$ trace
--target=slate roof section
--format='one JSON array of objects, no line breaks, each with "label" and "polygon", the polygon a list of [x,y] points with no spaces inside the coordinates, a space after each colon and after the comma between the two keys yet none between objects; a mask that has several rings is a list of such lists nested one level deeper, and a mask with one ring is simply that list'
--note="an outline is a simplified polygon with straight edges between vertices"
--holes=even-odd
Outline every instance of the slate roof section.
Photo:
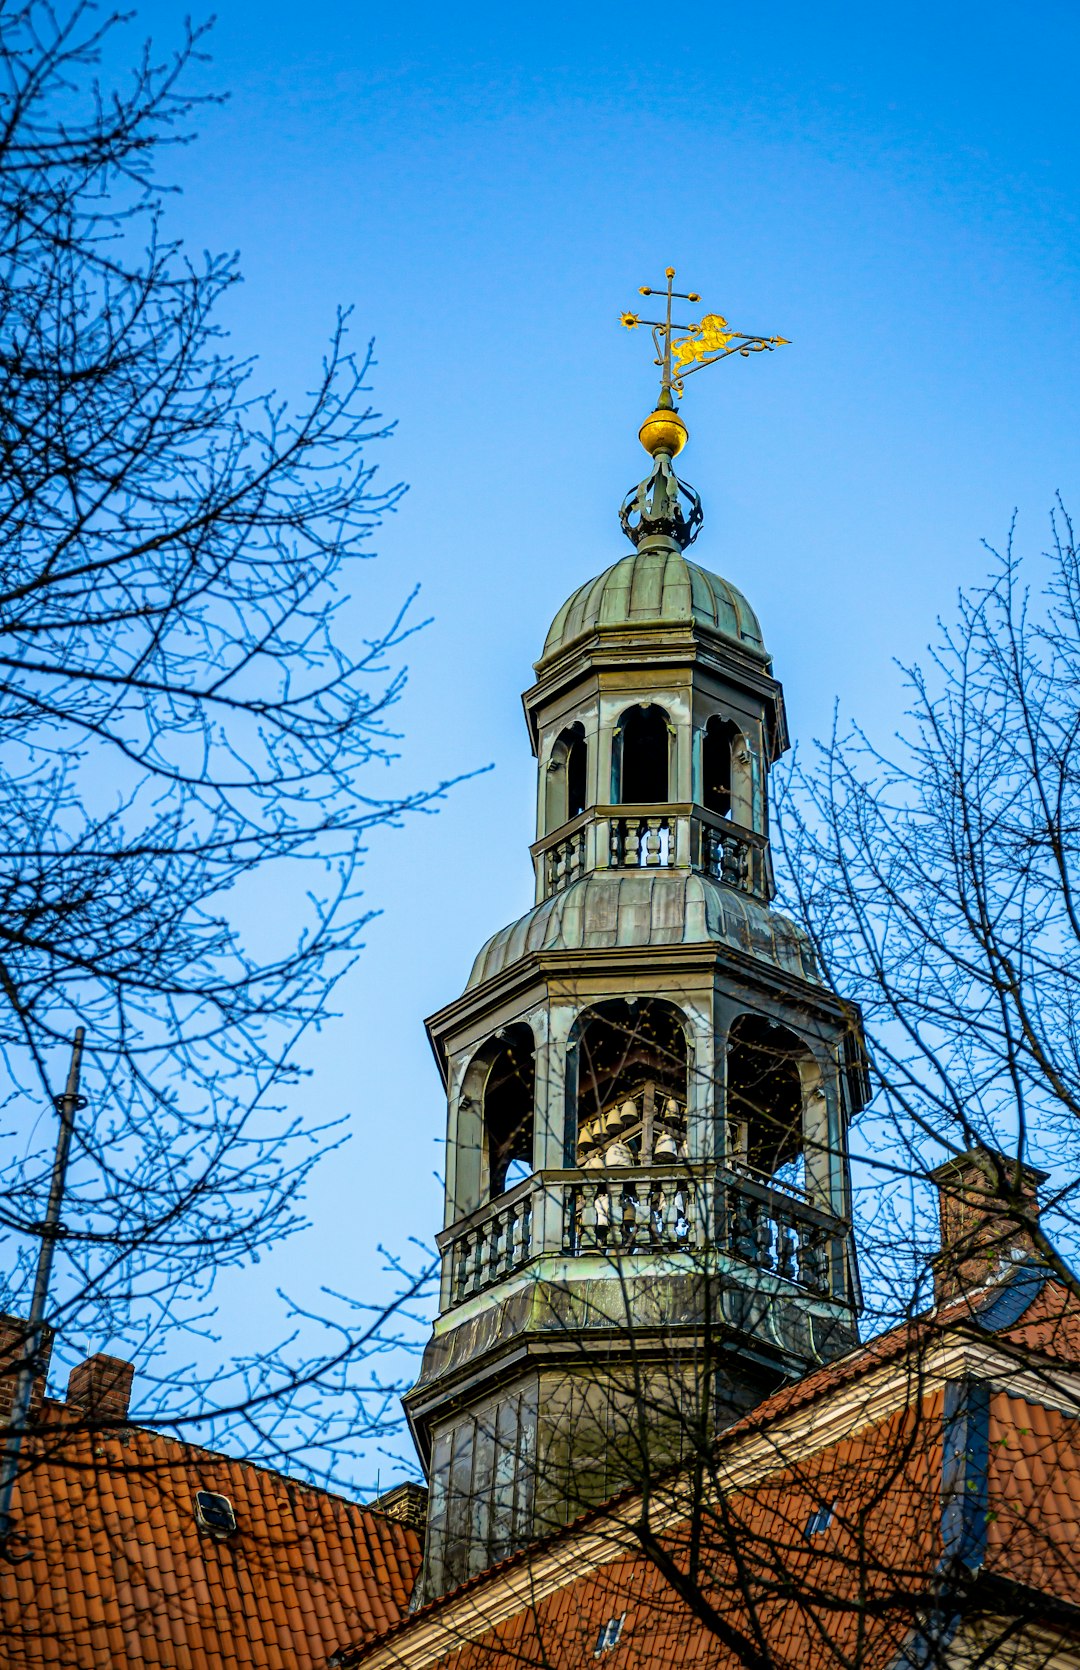
[{"label": "slate roof section", "polygon": [[817,985],[819,981],[813,951],[807,936],[793,921],[747,895],[696,872],[677,871],[631,872],[599,871],[583,876],[492,936],[483,946],[474,963],[466,989],[470,990],[530,954],[548,951],[718,943]]},{"label": "slate roof section", "polygon": [[675,549],[648,549],[629,554],[575,591],[557,613],[547,635],[538,667],[578,638],[604,627],[621,628],[655,622],[703,625],[736,642],[767,664],[768,659],[758,618],[743,594],[727,581],[686,558]]},{"label": "slate roof section", "polygon": [[[414,1529],[334,1495],[256,1467],[135,1427],[110,1436],[73,1429],[62,1405],[44,1434],[49,1453],[26,1472],[16,1489],[10,1558],[0,1562],[0,1664],[11,1669],[114,1670],[128,1663],[159,1670],[316,1670],[344,1639],[366,1640],[402,1618],[421,1562],[421,1542]],[[196,1489],[230,1497],[238,1521],[235,1534],[219,1540],[198,1530],[194,1511]]]}]

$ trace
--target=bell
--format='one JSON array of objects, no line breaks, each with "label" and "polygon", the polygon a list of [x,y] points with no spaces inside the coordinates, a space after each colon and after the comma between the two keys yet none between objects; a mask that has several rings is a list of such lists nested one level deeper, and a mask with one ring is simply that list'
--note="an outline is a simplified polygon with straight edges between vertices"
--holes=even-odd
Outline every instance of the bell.
[{"label": "bell", "polygon": [[579,1160],[580,1169],[596,1169],[603,1168],[605,1161],[603,1153],[598,1149],[592,1149],[583,1160]]},{"label": "bell", "polygon": [[604,1156],[604,1164],[609,1167],[625,1167],[634,1165],[634,1156],[628,1145],[622,1142],[616,1141],[609,1145]]},{"label": "bell", "polygon": [[613,1135],[621,1129],[622,1123],[621,1111],[613,1103],[604,1114],[602,1124],[603,1133],[608,1136]]},{"label": "bell", "polygon": [[677,1101],[673,1098],[668,1098],[665,1103],[664,1108],[664,1116],[667,1120],[677,1122],[681,1120],[682,1116],[682,1110]]},{"label": "bell", "polygon": [[620,1106],[619,1113],[621,1124],[626,1125],[637,1123],[640,1117],[637,1105],[633,1098],[626,1098]]},{"label": "bell", "polygon": [[665,1131],[660,1136],[655,1144],[653,1152],[653,1164],[666,1164],[678,1158],[678,1145],[672,1135]]}]

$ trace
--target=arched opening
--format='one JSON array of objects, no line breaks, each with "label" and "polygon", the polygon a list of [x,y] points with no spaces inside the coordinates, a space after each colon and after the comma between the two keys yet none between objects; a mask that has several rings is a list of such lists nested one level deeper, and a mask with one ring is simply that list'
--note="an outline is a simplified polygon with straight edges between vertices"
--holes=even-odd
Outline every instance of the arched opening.
[{"label": "arched opening", "polygon": [[486,1176],[489,1199],[501,1195],[533,1171],[533,1152],[535,1078],[534,1039],[531,1029],[525,1023],[513,1023],[486,1047],[476,1064],[482,1072],[481,1098]]},{"label": "arched opening", "polygon": [[567,807],[567,820],[578,817],[586,808],[587,796],[587,747],[583,727],[579,724],[572,728],[566,759]]},{"label": "arched opening", "polygon": [[552,749],[547,771],[545,813],[545,828],[548,833],[581,814],[586,809],[588,749],[583,724],[575,723],[560,734]]},{"label": "arched opening", "polygon": [[614,738],[613,763],[613,802],[619,804],[652,804],[668,802],[671,729],[667,713],[655,704],[633,706],[621,716]]},{"label": "arched opening", "polygon": [[682,1015],[675,1006],[660,999],[612,1000],[585,1011],[577,1020],[573,1042],[576,1064],[575,1082],[571,1081],[568,1114],[568,1163],[587,1167],[671,1164],[686,1157],[687,1044]]},{"label": "arched opening", "polygon": [[727,1057],[726,1148],[728,1163],[763,1179],[769,1179],[805,1192],[807,1183],[804,1155],[804,1109],[810,1096],[821,1096],[821,1075],[815,1059],[805,1042],[787,1029],[761,1016],[748,1014],[737,1017],[729,1035]]},{"label": "arched opening", "polygon": [[739,734],[736,725],[713,715],[706,725],[702,741],[702,804],[718,816],[727,817],[731,812],[732,741]]},{"label": "arched opening", "polygon": [[707,722],[702,739],[702,803],[706,809],[721,817],[729,817],[744,827],[753,827],[751,757],[746,738],[735,723],[714,715]]}]

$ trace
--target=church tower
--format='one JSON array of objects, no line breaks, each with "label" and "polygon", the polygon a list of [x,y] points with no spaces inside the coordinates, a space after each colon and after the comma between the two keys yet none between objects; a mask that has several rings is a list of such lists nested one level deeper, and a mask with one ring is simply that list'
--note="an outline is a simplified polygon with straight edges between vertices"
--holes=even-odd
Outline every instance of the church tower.
[{"label": "church tower", "polygon": [[481,948],[464,993],[427,1023],[449,1098],[439,1314],[406,1410],[430,1479],[424,1598],[431,1598],[602,1498],[689,1453],[784,1381],[798,1378],[856,1344],[859,1292],[851,1234],[846,1132],[866,1093],[858,1015],[822,983],[805,933],[772,908],[768,770],[788,746],[782,697],[754,610],[732,585],[685,556],[702,523],[699,499],[672,467],[688,432],[672,401],[689,369],[782,340],[736,336],[714,315],[676,341],[669,271],[666,318],[653,326],[663,378],[659,404],[639,432],[653,469],[622,505],[621,522],[634,549],[572,594],[551,623],[524,705],[538,774],[534,907]]}]

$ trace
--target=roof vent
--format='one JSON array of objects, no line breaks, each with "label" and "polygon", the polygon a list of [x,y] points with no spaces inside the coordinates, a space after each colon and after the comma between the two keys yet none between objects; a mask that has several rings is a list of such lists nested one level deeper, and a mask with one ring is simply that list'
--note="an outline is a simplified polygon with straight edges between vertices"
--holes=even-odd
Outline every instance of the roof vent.
[{"label": "roof vent", "polygon": [[196,1521],[200,1529],[218,1538],[223,1538],[235,1532],[237,1528],[236,1515],[231,1501],[226,1496],[206,1491],[198,1491],[195,1496],[195,1513]]}]

